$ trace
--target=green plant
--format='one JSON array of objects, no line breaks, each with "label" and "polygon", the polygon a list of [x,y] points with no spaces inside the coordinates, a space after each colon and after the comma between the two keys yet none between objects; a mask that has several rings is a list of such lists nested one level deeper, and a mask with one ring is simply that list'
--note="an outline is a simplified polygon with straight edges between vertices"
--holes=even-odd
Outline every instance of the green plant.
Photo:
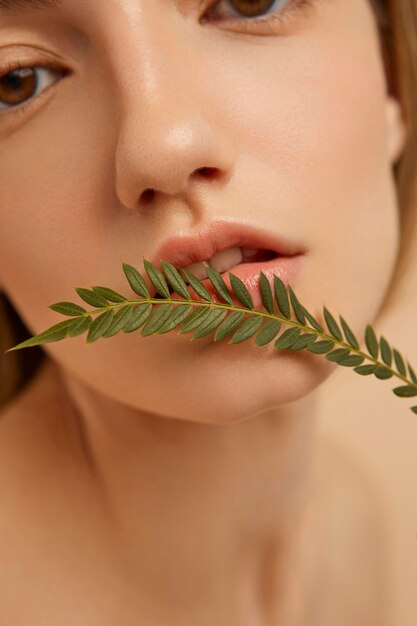
[{"label": "green plant", "polygon": [[[365,342],[369,354],[364,353],[346,321],[340,316],[340,325],[324,305],[323,312],[329,334],[300,302],[290,285],[286,286],[278,276],[274,275],[274,295],[265,274],[261,271],[259,285],[264,311],[254,309],[251,297],[245,285],[237,276],[228,272],[233,293],[243,307],[236,306],[220,273],[207,266],[208,278],[221,302],[216,302],[200,280],[185,270],[179,270],[169,263],[161,260],[163,272],[143,257],[144,266],[152,284],[162,298],[152,298],[142,275],[131,265],[123,263],[123,271],[133,291],[142,298],[131,301],[108,287],[95,286],[90,289],[76,288],[76,292],[85,303],[97,308],[88,311],[80,305],[64,301],[48,306],[54,311],[72,318],[61,322],[11,348],[6,352],[57,341],[87,333],[86,343],[113,336],[120,332],[129,333],[142,327],[141,335],[163,334],[178,328],[180,333],[194,331],[191,341],[215,333],[214,342],[230,337],[229,344],[241,343],[256,334],[255,344],[262,347],[274,340],[275,349],[308,350],[342,366],[350,367],[361,376],[373,375],[379,379],[399,378],[404,384],[392,390],[399,397],[417,396],[417,377],[411,365],[381,336],[379,342],[371,325],[366,325]],[[173,299],[167,284],[183,299]],[[289,326],[276,340],[282,324]],[[203,300],[193,299],[189,287]],[[279,312],[274,312],[274,296]],[[417,404],[410,409],[417,414]],[[189,280],[189,286],[184,282],[183,275]],[[296,319],[291,319],[291,307]],[[92,314],[99,314],[93,321]],[[370,363],[362,364],[366,358]]]}]

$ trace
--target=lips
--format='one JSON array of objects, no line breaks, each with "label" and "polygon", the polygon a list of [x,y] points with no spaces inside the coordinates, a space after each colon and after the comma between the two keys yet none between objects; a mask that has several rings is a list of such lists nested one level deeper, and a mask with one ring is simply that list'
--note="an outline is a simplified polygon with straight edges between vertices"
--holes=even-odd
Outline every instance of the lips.
[{"label": "lips", "polygon": [[[253,262],[254,263],[241,263],[228,271],[240,279],[246,287],[251,297],[254,307],[259,310],[262,309],[263,305],[259,287],[260,279],[260,272],[263,272],[270,286],[272,293],[274,293],[274,276],[280,278],[286,286],[290,285],[295,286],[301,273],[306,256],[303,254],[296,254],[288,256],[279,256],[269,260]],[[235,305],[241,306],[241,304],[234,295],[230,279],[228,272],[223,272],[222,277]],[[209,279],[205,279],[201,281],[210,294],[214,302],[223,302],[216,293]],[[192,290],[193,299],[202,299]]]},{"label": "lips", "polygon": [[[234,247],[240,247],[255,248],[263,251],[268,250],[278,256],[292,256],[304,252],[303,246],[282,235],[249,224],[219,221],[212,222],[196,233],[173,237],[166,240],[160,245],[150,262],[163,272],[162,261],[167,261],[177,268],[183,268],[189,265],[209,259],[221,250]],[[157,293],[153,285],[149,283],[149,290],[152,298]]]}]

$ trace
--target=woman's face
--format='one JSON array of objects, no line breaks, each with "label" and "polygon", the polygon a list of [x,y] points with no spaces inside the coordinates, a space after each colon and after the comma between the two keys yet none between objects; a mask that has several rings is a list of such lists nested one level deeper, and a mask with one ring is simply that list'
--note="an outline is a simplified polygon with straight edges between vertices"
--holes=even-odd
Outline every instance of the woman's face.
[{"label": "woman's face", "polygon": [[[17,60],[22,67],[36,67],[17,83],[2,81],[0,97],[0,278],[2,286],[34,335],[65,319],[47,307],[63,299],[83,304],[74,288],[101,284],[136,299],[121,269],[124,261],[144,272],[141,258],[152,259],[162,241],[175,235],[196,232],[215,219],[254,225],[290,238],[306,251],[297,281],[292,284],[300,301],[321,320],[323,304],[336,316],[341,314],[359,336],[381,308],[399,248],[399,221],[392,166],[393,125],[387,124],[389,104],[376,22],[367,0],[205,0],[99,0],[62,0],[62,6],[0,14],[0,66],[3,76]],[[300,399],[322,382],[338,366],[311,352],[275,351],[272,343],[259,349],[253,339],[233,346],[207,337],[190,343],[190,334],[171,333],[144,337],[137,331],[86,344],[86,335],[43,346],[56,361],[99,393],[148,413],[215,423],[242,419],[262,410]],[[209,166],[217,175],[208,177],[196,171]],[[152,188],[151,198],[142,192]]]}]

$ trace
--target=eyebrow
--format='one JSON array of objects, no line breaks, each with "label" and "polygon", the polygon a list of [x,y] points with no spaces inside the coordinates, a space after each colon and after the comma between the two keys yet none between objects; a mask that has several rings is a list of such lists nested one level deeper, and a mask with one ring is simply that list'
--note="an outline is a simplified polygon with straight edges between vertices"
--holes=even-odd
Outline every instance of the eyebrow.
[{"label": "eyebrow", "polygon": [[62,5],[63,0],[0,0],[0,12],[5,13],[17,13],[21,11],[28,10],[35,10],[52,8],[56,8]]}]

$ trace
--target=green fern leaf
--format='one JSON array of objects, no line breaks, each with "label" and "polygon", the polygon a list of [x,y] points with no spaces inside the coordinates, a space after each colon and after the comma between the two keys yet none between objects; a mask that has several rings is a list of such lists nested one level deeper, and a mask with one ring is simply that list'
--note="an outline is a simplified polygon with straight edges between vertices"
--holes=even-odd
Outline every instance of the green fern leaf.
[{"label": "green fern leaf", "polygon": [[7,350],[7,352],[23,348],[32,347],[51,342],[60,341],[66,337],[70,328],[74,327],[74,325],[78,324],[78,320],[74,319],[62,321],[36,336],[30,338]]},{"label": "green fern leaf", "polygon": [[240,278],[229,272],[228,273],[232,289],[234,293],[237,298],[242,304],[245,307],[252,310],[254,308],[252,299],[248,290],[243,282]]},{"label": "green fern leaf", "polygon": [[49,308],[54,311],[68,316],[78,316],[86,313],[86,309],[78,305],[71,302],[62,301],[51,305],[50,304]]},{"label": "green fern leaf", "polygon": [[259,284],[262,301],[264,307],[270,314],[274,314],[273,296],[270,284],[265,274],[261,270],[260,275],[260,280]]},{"label": "green fern leaf", "polygon": [[415,372],[410,364],[410,363],[407,362],[409,374],[411,379],[413,382],[413,383],[417,384],[417,377]]},{"label": "green fern leaf", "polygon": [[286,319],[290,319],[290,309],[288,296],[286,287],[282,280],[276,275],[274,275],[274,288],[276,301],[278,306],[279,310]]},{"label": "green fern leaf", "polygon": [[394,348],[393,350],[394,358],[398,372],[404,376],[406,375],[406,370],[404,362],[402,357],[400,353]]},{"label": "green fern leaf", "polygon": [[87,332],[93,321],[93,319],[89,314],[89,316],[78,318],[79,320],[78,324],[75,325],[69,329],[67,336],[70,337],[75,337],[83,334]]},{"label": "green fern leaf", "polygon": [[226,284],[223,279],[220,273],[209,266],[207,266],[206,269],[208,277],[214,288],[216,292],[223,300],[233,306],[233,300],[228,289]]},{"label": "green fern leaf", "polygon": [[214,342],[219,341],[227,337],[238,327],[241,322],[245,317],[245,313],[241,311],[234,311],[224,320],[217,330],[214,338]]},{"label": "green fern leaf", "polygon": [[291,304],[297,319],[301,324],[305,324],[305,318],[304,309],[299,302],[292,288],[288,284],[288,290],[290,297]]},{"label": "green fern leaf", "polygon": [[378,358],[379,349],[379,345],[374,331],[371,325],[368,324],[366,327],[365,339],[366,345],[368,349],[370,354],[376,359]]},{"label": "green fern leaf", "polygon": [[107,338],[115,335],[121,331],[129,322],[134,311],[132,304],[125,306],[120,308],[115,314],[112,322],[109,327],[102,336]]},{"label": "green fern leaf", "polygon": [[351,355],[339,361],[338,362],[339,365],[349,367],[357,366],[362,363],[363,363],[364,359],[365,358],[359,355]]},{"label": "green fern leaf", "polygon": [[167,320],[170,316],[173,309],[172,303],[165,303],[158,306],[152,313],[150,317],[149,317],[141,331],[141,336],[149,336],[153,334],[158,332],[158,330]]},{"label": "green fern leaf", "polygon": [[403,385],[405,386],[400,386],[393,389],[393,391],[397,396],[404,397],[408,397],[417,396],[417,387],[412,385]]},{"label": "green fern leaf", "polygon": [[110,309],[96,317],[90,326],[87,336],[87,343],[92,343],[99,339],[106,331],[109,327],[112,322],[114,317],[114,313],[113,309]]},{"label": "green fern leaf", "polygon": [[206,309],[201,307],[193,311],[185,321],[179,330],[179,334],[185,333],[195,329],[202,323],[203,323],[209,314],[211,309],[207,307]]},{"label": "green fern leaf", "polygon": [[[326,336],[326,332],[310,312],[300,303],[291,286],[287,286],[278,277],[274,275],[274,294],[280,315],[274,316],[274,299],[271,286],[265,274],[260,272],[259,285],[263,306],[268,316],[261,310],[248,317],[243,310],[238,311],[221,274],[208,266],[207,275],[216,293],[225,301],[226,305],[215,302],[204,284],[190,273],[182,270],[184,277],[188,276],[189,286],[174,265],[161,260],[165,275],[144,258],[145,269],[157,293],[170,302],[151,304],[149,291],[141,274],[131,266],[123,263],[123,269],[133,291],[148,301],[135,304],[112,289],[97,284],[90,289],[76,288],[77,293],[85,302],[99,309],[105,309],[94,320],[85,308],[71,302],[63,301],[52,304],[49,308],[70,318],[11,348],[7,352],[80,335],[87,331],[87,344],[103,337],[112,337],[120,331],[131,332],[141,327],[143,336],[169,332],[178,327],[180,333],[196,330],[191,340],[198,339],[215,332],[214,341],[218,341],[231,335],[230,343],[240,343],[254,335],[256,345],[263,346],[275,339],[284,320],[289,321],[291,327],[275,340],[274,347],[278,349],[306,350],[318,354],[325,354],[325,358],[346,367],[352,367],[355,372],[363,376],[374,374],[376,378],[385,379],[395,376],[402,377],[408,384],[392,389],[396,395],[404,397],[417,396],[417,375],[409,362],[405,363],[399,352],[381,335],[379,342],[370,323],[366,326],[365,340],[369,353],[376,363],[362,365],[365,357],[360,350],[359,343],[345,320],[340,316],[340,323],[349,346],[347,350],[339,325],[325,306],[324,317],[330,333],[335,340],[319,340],[318,334]],[[240,278],[229,272],[231,290],[241,304],[250,312],[254,310],[250,292]],[[179,295],[186,299],[185,304],[172,298],[168,285]],[[193,302],[193,294],[188,292],[189,287],[206,302]],[[299,324],[290,319],[290,303]],[[393,356],[399,373],[394,372],[391,367]],[[360,353],[351,355],[351,348]],[[417,405],[410,408],[417,414]],[[319,332],[301,333],[312,329]],[[382,362],[377,361],[380,350]],[[336,342],[342,345],[333,350]],[[262,325],[267,317],[273,317]],[[410,381],[406,381],[407,369]]]},{"label": "green fern leaf", "polygon": [[188,300],[190,299],[190,294],[186,284],[179,272],[172,264],[164,261],[161,261],[162,266],[166,275],[168,281],[174,291],[179,295]]},{"label": "green fern leaf", "polygon": [[188,279],[191,286],[198,295],[205,300],[212,303],[212,297],[211,295],[201,281],[187,270],[182,270]]},{"label": "green fern leaf", "polygon": [[278,320],[269,320],[261,329],[257,335],[255,342],[257,346],[263,346],[267,344],[273,340],[279,332],[281,328],[282,322]]},{"label": "green fern leaf", "polygon": [[148,288],[144,279],[137,269],[127,263],[123,263],[123,270],[128,281],[133,291],[144,298],[150,298],[150,293]]},{"label": "green fern leaf", "polygon": [[130,333],[135,331],[143,325],[149,317],[153,308],[151,303],[145,303],[141,304],[134,308],[131,318],[127,324],[123,329],[122,332],[126,333]]},{"label": "green fern leaf", "polygon": [[92,289],[94,292],[108,301],[117,303],[126,302],[127,298],[123,296],[115,291],[106,287],[98,286],[93,286]]},{"label": "green fern leaf", "polygon": [[369,376],[367,375],[373,374],[377,366],[373,364],[368,364],[357,367],[354,368],[354,371],[360,375],[365,376]]},{"label": "green fern leaf", "polygon": [[314,317],[303,305],[301,305],[303,309],[304,314],[307,319],[313,327],[314,328],[320,332],[324,333],[324,330],[317,320]]},{"label": "green fern leaf", "polygon": [[350,353],[350,349],[339,348],[325,355],[326,356],[324,357],[330,361],[337,362],[337,364],[340,360],[344,360]]},{"label": "green fern leaf", "polygon": [[163,334],[169,332],[182,323],[189,313],[192,308],[191,303],[186,305],[180,305],[176,306],[173,315],[158,329],[158,334]]},{"label": "green fern leaf", "polygon": [[156,289],[157,293],[166,298],[170,298],[170,292],[166,281],[161,271],[146,259],[143,259],[145,269],[153,286]]},{"label": "green fern leaf", "polygon": [[301,332],[300,328],[293,327],[284,331],[280,337],[275,341],[274,346],[277,349],[287,349],[299,339]]},{"label": "green fern leaf", "polygon": [[80,298],[92,306],[99,307],[103,307],[108,306],[108,301],[104,298],[93,291],[89,289],[83,288],[75,288],[76,291]]},{"label": "green fern leaf", "polygon": [[261,316],[252,316],[243,323],[241,327],[237,330],[231,339],[228,343],[233,344],[241,343],[255,334],[258,330],[263,320]]},{"label": "green fern leaf", "polygon": [[392,371],[386,368],[381,366],[377,366],[375,369],[374,374],[378,379],[388,379],[392,377],[393,375]]},{"label": "green fern leaf", "polygon": [[347,342],[353,347],[357,349],[361,348],[360,347],[359,343],[354,334],[344,319],[340,314],[339,316],[341,325],[345,335]]},{"label": "green fern leaf", "polygon": [[289,345],[289,349],[296,351],[303,349],[304,349],[315,341],[317,337],[317,335],[310,333],[304,333],[306,334],[301,334],[299,338],[295,343],[290,346]]},{"label": "green fern leaf", "polygon": [[382,335],[380,338],[380,346],[382,359],[387,366],[390,367],[392,362],[392,354],[391,349],[388,343],[385,338]]},{"label": "green fern leaf", "polygon": [[205,323],[199,326],[195,333],[191,338],[191,341],[208,335],[215,330],[222,322],[227,314],[226,310],[219,309],[211,310],[208,317],[206,318]]},{"label": "green fern leaf", "polygon": [[324,305],[323,309],[325,320],[330,333],[334,337],[343,342],[343,336],[341,331],[335,319]]},{"label": "green fern leaf", "polygon": [[334,342],[330,340],[321,340],[323,341],[318,341],[307,346],[306,349],[310,351],[311,352],[318,354],[323,354],[327,352],[333,348],[334,344]]}]

